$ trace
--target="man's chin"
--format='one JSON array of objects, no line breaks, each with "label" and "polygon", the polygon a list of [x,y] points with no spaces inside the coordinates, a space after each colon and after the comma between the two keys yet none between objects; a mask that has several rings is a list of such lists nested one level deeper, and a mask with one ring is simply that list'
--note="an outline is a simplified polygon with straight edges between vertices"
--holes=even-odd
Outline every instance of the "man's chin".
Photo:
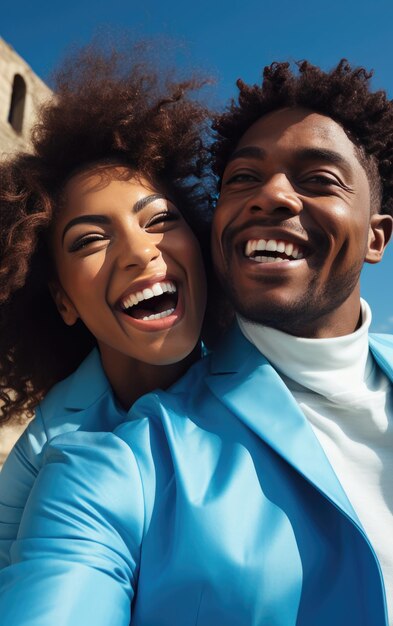
[{"label": "man's chin", "polygon": [[306,336],[313,329],[316,322],[324,313],[319,305],[318,299],[304,294],[296,299],[290,300],[285,293],[281,299],[269,297],[257,300],[255,299],[241,297],[232,291],[229,295],[232,304],[236,312],[249,321],[279,330],[288,334],[299,336]]},{"label": "man's chin", "polygon": [[300,319],[304,319],[304,313],[296,309],[298,308],[273,306],[267,307],[261,307],[256,305],[246,306],[239,302],[233,302],[236,312],[249,321],[276,329],[289,334],[297,334],[296,330],[299,325]]}]

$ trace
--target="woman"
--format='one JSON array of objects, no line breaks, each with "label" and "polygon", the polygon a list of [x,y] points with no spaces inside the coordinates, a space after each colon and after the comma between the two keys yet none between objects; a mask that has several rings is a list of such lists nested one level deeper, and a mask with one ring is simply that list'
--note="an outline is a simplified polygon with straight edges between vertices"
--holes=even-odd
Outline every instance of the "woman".
[{"label": "woman", "polygon": [[0,476],[0,567],[8,563],[10,545],[16,536],[24,506],[41,463],[44,444],[57,434],[71,430],[109,431],[126,418],[129,408],[138,397],[154,388],[170,386],[200,355],[200,334],[207,296],[200,243],[204,241],[207,223],[196,188],[195,178],[205,179],[204,149],[200,138],[206,117],[206,109],[188,97],[189,91],[202,85],[196,81],[166,82],[160,69],[155,70],[134,50],[133,64],[117,53],[105,54],[90,48],[71,58],[57,75],[56,96],[44,106],[33,135],[33,153],[19,155],[0,166],[1,261],[0,276],[0,355],[2,422],[22,413],[36,416],[10,455]]}]

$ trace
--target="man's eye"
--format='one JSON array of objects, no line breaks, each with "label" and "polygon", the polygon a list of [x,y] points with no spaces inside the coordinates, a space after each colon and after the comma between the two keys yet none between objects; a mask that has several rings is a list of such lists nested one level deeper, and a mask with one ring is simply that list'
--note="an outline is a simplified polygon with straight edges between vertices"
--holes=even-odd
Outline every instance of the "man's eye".
[{"label": "man's eye", "polygon": [[328,176],[322,175],[315,175],[308,177],[302,182],[307,183],[316,184],[324,186],[334,185],[338,186],[339,184],[337,180]]},{"label": "man's eye", "polygon": [[77,239],[78,240],[72,243],[69,249],[70,252],[74,252],[82,249],[86,247],[90,244],[94,242],[100,241],[104,241],[106,239],[103,235],[95,234],[90,234]]},{"label": "man's eye", "polygon": [[235,174],[228,179],[227,178],[226,184],[237,183],[250,182],[254,182],[258,180],[257,176],[253,174],[244,172],[242,173]]}]

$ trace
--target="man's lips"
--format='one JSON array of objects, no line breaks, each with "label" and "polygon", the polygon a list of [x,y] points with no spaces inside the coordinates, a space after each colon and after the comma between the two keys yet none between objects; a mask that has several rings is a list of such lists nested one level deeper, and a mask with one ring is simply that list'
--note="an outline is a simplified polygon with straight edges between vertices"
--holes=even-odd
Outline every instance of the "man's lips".
[{"label": "man's lips", "polygon": [[254,228],[252,231],[240,237],[236,247],[240,260],[246,261],[248,265],[254,265],[268,264],[270,269],[273,265],[285,263],[281,268],[297,267],[299,263],[302,259],[309,258],[313,252],[309,239],[304,239],[298,236],[283,231],[263,233]]},{"label": "man's lips", "polygon": [[223,231],[222,246],[224,257],[229,259],[235,254],[240,262],[245,261],[249,267],[252,262],[263,263],[272,263],[276,261],[286,261],[292,263],[307,258],[308,264],[315,257],[320,257],[326,250],[328,242],[324,234],[314,227],[306,230],[301,224],[287,221],[273,224],[258,220],[250,220],[241,226],[231,227]]}]

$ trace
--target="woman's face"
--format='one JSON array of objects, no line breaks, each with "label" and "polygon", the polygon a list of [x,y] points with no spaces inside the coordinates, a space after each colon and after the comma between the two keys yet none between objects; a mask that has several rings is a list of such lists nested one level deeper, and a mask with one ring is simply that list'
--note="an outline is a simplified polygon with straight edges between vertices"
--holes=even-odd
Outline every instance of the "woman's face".
[{"label": "woman's face", "polygon": [[145,179],[134,176],[122,166],[101,166],[74,176],[66,185],[63,207],[55,221],[51,238],[57,276],[51,287],[59,311],[66,323],[72,325],[80,318],[96,339],[102,352],[125,355],[142,362],[157,365],[176,363],[188,356],[198,342],[206,301],[205,273],[199,245],[193,233],[179,211],[164,194]]}]

